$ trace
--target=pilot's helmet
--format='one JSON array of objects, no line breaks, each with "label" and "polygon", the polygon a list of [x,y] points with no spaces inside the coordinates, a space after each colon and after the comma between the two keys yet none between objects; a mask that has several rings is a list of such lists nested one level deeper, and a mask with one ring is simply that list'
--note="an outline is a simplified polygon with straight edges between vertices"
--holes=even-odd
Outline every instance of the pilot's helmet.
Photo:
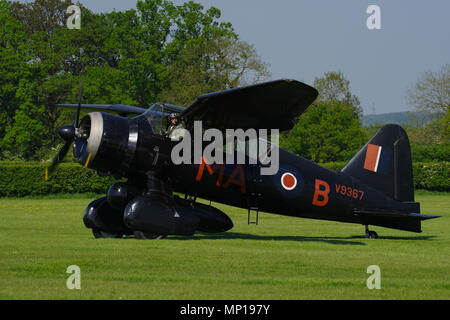
[{"label": "pilot's helmet", "polygon": [[177,120],[177,122],[179,121],[179,117],[178,114],[174,113],[171,113],[168,117],[169,122],[171,122],[173,120]]}]

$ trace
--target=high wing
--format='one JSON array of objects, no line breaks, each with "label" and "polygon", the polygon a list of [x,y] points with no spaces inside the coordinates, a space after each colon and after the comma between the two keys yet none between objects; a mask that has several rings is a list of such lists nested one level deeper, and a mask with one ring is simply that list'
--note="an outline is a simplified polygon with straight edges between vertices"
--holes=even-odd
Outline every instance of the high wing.
[{"label": "high wing", "polygon": [[[147,110],[143,108],[131,106],[120,104],[109,105],[107,104],[81,104],[80,107],[86,109],[92,109],[92,111],[104,111],[116,113],[127,116],[128,115],[137,115],[141,114]],[[65,107],[74,107],[74,108],[78,107],[78,104],[59,104],[56,106]]]},{"label": "high wing", "polygon": [[192,105],[181,113],[181,117],[184,119],[188,126],[191,126],[195,120],[201,120],[203,127],[217,128],[221,130],[242,128],[243,130],[251,128],[258,129],[279,129],[280,132],[292,129],[296,122],[298,117],[312,104],[318,95],[317,90],[303,83],[293,80],[283,79],[218,92],[200,95]]}]

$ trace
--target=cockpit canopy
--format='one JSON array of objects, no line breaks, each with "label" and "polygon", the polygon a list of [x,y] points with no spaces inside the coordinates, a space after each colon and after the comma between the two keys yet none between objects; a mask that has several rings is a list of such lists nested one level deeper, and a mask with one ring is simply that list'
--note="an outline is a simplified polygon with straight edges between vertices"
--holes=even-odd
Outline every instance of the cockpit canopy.
[{"label": "cockpit canopy", "polygon": [[181,114],[180,113],[185,110],[185,107],[178,106],[165,103],[155,103],[144,113],[144,117],[145,116],[152,127],[154,133],[163,135],[168,127],[167,118],[171,113]]}]

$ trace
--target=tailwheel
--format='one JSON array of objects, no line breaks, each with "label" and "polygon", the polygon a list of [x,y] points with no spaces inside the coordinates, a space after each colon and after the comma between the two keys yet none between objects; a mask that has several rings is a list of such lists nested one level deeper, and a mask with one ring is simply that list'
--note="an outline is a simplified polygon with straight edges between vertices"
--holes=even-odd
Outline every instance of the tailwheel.
[{"label": "tailwheel", "polygon": [[99,239],[100,238],[122,238],[123,234],[117,234],[109,233],[102,231],[98,229],[92,229],[92,232],[95,238]]},{"label": "tailwheel", "polygon": [[136,239],[145,240],[153,240],[162,239],[166,237],[166,235],[161,235],[149,233],[145,233],[141,231],[136,231],[132,232],[134,233]]},{"label": "tailwheel", "polygon": [[378,234],[374,231],[372,231],[368,229],[368,225],[366,225],[365,227],[366,231],[365,229],[365,234],[366,238],[372,239],[376,239],[378,238]]}]

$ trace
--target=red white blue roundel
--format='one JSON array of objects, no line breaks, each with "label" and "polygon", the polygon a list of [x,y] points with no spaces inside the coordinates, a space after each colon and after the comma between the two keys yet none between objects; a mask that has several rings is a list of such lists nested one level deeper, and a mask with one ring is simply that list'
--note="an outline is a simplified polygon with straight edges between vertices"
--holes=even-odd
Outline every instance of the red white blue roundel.
[{"label": "red white blue roundel", "polygon": [[287,172],[281,176],[281,184],[284,189],[289,190],[293,190],[297,185],[297,180],[295,176],[291,173]]}]

